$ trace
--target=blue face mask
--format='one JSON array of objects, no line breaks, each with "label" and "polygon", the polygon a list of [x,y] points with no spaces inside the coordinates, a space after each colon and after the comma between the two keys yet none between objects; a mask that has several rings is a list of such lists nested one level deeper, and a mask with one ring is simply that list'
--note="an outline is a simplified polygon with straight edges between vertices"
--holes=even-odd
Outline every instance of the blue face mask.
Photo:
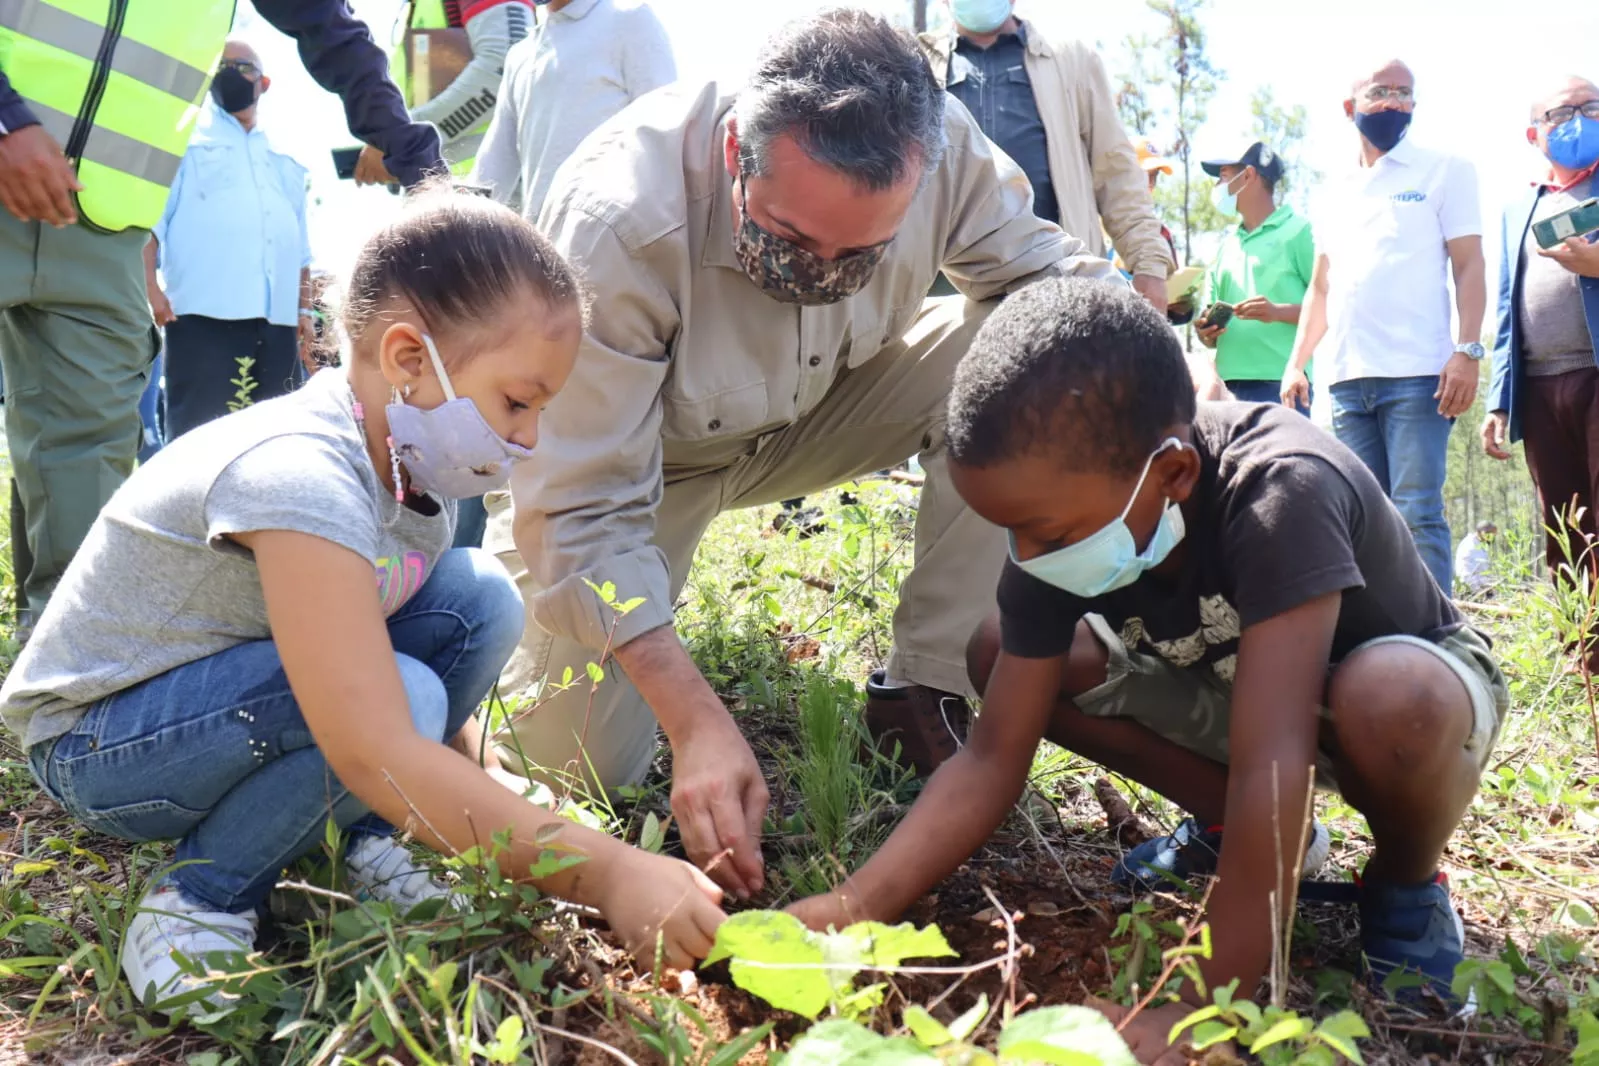
[{"label": "blue face mask", "polygon": [[1396,110],[1384,110],[1368,113],[1355,112],[1354,122],[1361,135],[1381,152],[1385,153],[1393,149],[1404,137],[1412,120],[1412,113]]},{"label": "blue face mask", "polygon": [[958,26],[977,34],[993,33],[1000,29],[1011,16],[1013,0],[951,0],[952,15]]},{"label": "blue face mask", "polygon": [[1147,571],[1161,564],[1184,538],[1186,530],[1180,507],[1169,501],[1147,547],[1140,553],[1133,535],[1125,520],[1140,492],[1155,458],[1167,450],[1186,447],[1181,441],[1169,437],[1149,457],[1125,508],[1117,519],[1083,540],[1026,561],[1017,560],[1014,537],[1011,542],[1011,557],[1023,571],[1040,580],[1082,598],[1091,599],[1131,584]]},{"label": "blue face mask", "polygon": [[1546,140],[1548,158],[1557,165],[1571,171],[1583,171],[1599,162],[1599,121],[1578,114],[1549,133]]}]

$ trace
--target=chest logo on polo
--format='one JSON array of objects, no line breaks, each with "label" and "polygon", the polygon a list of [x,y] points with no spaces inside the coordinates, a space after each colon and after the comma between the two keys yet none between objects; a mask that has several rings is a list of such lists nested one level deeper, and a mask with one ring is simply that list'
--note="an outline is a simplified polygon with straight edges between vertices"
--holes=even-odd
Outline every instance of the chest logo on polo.
[{"label": "chest logo on polo", "polygon": [[[1241,635],[1240,615],[1222,595],[1201,596],[1198,603],[1200,628],[1192,634],[1170,640],[1156,640],[1149,638],[1142,618],[1129,618],[1118,635],[1129,650],[1151,652],[1178,668],[1189,668],[1203,661],[1210,648],[1236,642]],[[1236,651],[1211,663],[1211,669],[1221,682],[1231,683],[1236,673]]]},{"label": "chest logo on polo", "polygon": [[1425,193],[1417,190],[1408,190],[1401,192],[1395,193],[1391,195],[1391,200],[1398,203],[1423,203],[1427,198]]}]

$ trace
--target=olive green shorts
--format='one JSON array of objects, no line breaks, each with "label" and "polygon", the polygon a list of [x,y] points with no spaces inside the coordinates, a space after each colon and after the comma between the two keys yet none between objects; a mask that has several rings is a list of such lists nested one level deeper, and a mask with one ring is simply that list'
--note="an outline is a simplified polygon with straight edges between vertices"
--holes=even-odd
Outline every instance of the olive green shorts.
[{"label": "olive green shorts", "polygon": [[[1073,701],[1086,716],[1128,718],[1186,749],[1224,765],[1228,763],[1232,685],[1211,666],[1181,668],[1155,655],[1129,650],[1103,617],[1091,614],[1084,617],[1094,635],[1108,649],[1107,681]],[[1435,642],[1408,635],[1379,636],[1354,650],[1388,644],[1404,644],[1424,650],[1449,667],[1467,691],[1473,716],[1473,728],[1465,746],[1484,768],[1509,709],[1509,689],[1484,636],[1464,626]],[[1317,751],[1317,787],[1337,791],[1331,752]],[[1330,712],[1323,706],[1322,718],[1330,718]]]}]

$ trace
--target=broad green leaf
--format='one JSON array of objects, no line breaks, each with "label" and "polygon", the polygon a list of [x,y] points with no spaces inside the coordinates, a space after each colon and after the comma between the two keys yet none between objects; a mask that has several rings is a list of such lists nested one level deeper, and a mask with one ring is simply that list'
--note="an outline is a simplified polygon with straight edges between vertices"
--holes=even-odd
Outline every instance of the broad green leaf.
[{"label": "broad green leaf", "polygon": [[47,873],[55,869],[57,865],[54,861],[25,861],[14,864],[11,869],[13,874],[18,877],[23,877],[35,874]]},{"label": "broad green leaf", "polygon": [[1219,1005],[1213,1004],[1196,1010],[1185,1017],[1173,1026],[1168,1037],[1168,1044],[1175,1044],[1180,1034],[1187,1029],[1219,1017],[1222,1009]]},{"label": "broad green leaf", "polygon": [[936,1048],[954,1042],[955,1038],[950,1030],[919,1005],[910,1005],[904,1013],[904,1023],[918,1041],[929,1048]]},{"label": "broad green leaf", "polygon": [[1566,922],[1584,929],[1592,929],[1599,924],[1592,909],[1580,902],[1574,900],[1567,903],[1563,917]]},{"label": "broad green leaf", "polygon": [[1047,1063],[1053,1066],[1139,1066],[1126,1043],[1108,1019],[1096,1009],[1080,1006],[1053,1006],[1030,1011],[1019,1016],[1001,1032],[997,1043],[1001,1063]]},{"label": "broad green leaf", "polygon": [[639,847],[645,851],[657,853],[661,851],[665,841],[665,833],[659,818],[652,812],[646,814],[645,820],[641,830]]},{"label": "broad green leaf", "polygon": [[[854,1022],[834,1020],[815,1025],[794,1043],[785,1060],[784,1066],[838,1066],[855,1055],[886,1043],[887,1039]],[[723,924],[723,929],[743,915],[736,915]]]},{"label": "broad green leaf", "polygon": [[1325,1019],[1316,1028],[1317,1036],[1347,1059],[1361,1066],[1363,1059],[1355,1040],[1369,1038],[1371,1033],[1364,1019],[1357,1013],[1351,1010],[1343,1010]]},{"label": "broad green leaf", "polygon": [[524,1032],[524,1025],[520,1016],[513,1014],[503,1019],[496,1029],[494,1042],[488,1049],[488,1057],[491,1062],[509,1065],[516,1062]]},{"label": "broad green leaf", "polygon": [[1194,1049],[1199,1051],[1235,1038],[1239,1032],[1238,1027],[1219,1020],[1209,1020],[1196,1025],[1189,1040]]},{"label": "broad green leaf", "polygon": [[985,993],[980,996],[977,1004],[957,1018],[949,1027],[949,1032],[956,1041],[964,1041],[968,1039],[982,1022],[988,1011],[988,1001]]},{"label": "broad green leaf", "polygon": [[635,597],[612,607],[619,614],[625,616],[644,604],[646,601],[646,597]]},{"label": "broad green leaf", "polygon": [[599,684],[603,682],[604,678],[604,670],[599,664],[591,661],[586,665],[587,675],[594,684]]},{"label": "broad green leaf", "polygon": [[851,957],[844,949],[845,941],[855,946],[853,954],[859,968],[893,968],[908,959],[952,957],[957,955],[938,928],[932,924],[919,930],[910,922],[892,926],[878,922],[860,922],[852,924],[837,934],[824,934],[822,938],[830,942],[829,961],[841,960]]},{"label": "broad green leaf", "polygon": [[1249,1049],[1252,1053],[1257,1054],[1264,1049],[1278,1043],[1292,1039],[1302,1038],[1312,1031],[1312,1023],[1298,1016],[1280,1019],[1251,1043]]},{"label": "broad green leaf", "polygon": [[826,1007],[834,992],[828,971],[821,968],[825,958],[818,938],[790,913],[771,911],[748,911],[731,917],[720,926],[705,965],[732,958],[730,969],[735,985],[775,1006],[814,1019]]}]

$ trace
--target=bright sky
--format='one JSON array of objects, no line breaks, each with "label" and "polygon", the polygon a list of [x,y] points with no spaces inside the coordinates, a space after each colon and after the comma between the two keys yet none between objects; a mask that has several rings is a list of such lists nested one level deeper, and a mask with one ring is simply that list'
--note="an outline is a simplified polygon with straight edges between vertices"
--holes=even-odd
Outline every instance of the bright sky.
[{"label": "bright sky", "polygon": [[[1248,101],[1256,86],[1271,85],[1281,105],[1305,104],[1310,116],[1306,162],[1330,174],[1352,161],[1355,136],[1340,107],[1353,76],[1394,55],[1409,63],[1417,76],[1418,105],[1413,133],[1418,143],[1464,155],[1478,166],[1488,230],[1505,200],[1540,171],[1540,158],[1523,140],[1530,103],[1567,73],[1598,78],[1599,4],[1565,5],[1557,17],[1530,19],[1512,0],[1344,0],[1314,7],[1285,0],[1215,0],[1206,21],[1213,63],[1227,75],[1196,146],[1201,157],[1241,150],[1249,126]],[[313,172],[313,248],[320,264],[339,271],[347,265],[365,232],[395,209],[397,199],[380,190],[358,190],[334,178],[328,150],[351,143],[337,98],[322,92],[303,71],[291,43],[241,3],[237,28],[255,42],[275,83],[262,105],[262,125]],[[768,31],[814,5],[796,0],[653,0],[677,47],[680,74],[684,79],[735,78]],[[1137,0],[1020,0],[1017,12],[1055,30],[1098,43],[1113,75],[1123,66],[1123,40],[1130,34],[1159,32],[1160,22]],[[386,42],[402,5],[399,0],[354,0],[355,9]],[[865,0],[859,5],[894,14],[910,9],[908,0]],[[945,0],[929,0],[933,19],[946,20]]]}]

